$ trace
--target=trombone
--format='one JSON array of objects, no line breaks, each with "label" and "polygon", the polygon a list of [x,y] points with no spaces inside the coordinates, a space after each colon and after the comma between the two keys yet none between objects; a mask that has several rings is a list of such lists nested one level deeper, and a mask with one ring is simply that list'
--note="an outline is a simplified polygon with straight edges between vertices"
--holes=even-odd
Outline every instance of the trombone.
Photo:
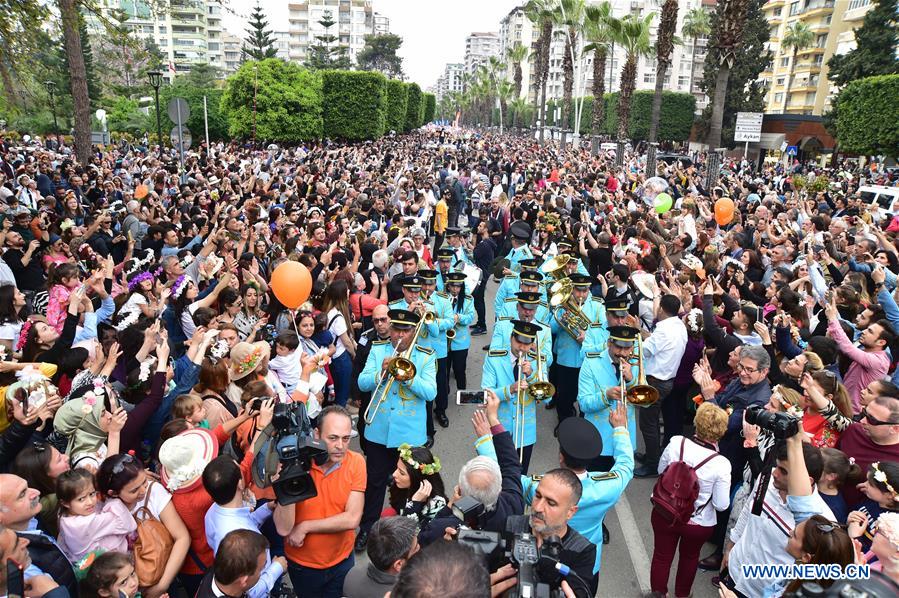
[{"label": "trombone", "polygon": [[555,282],[551,287],[550,305],[553,309],[553,317],[572,338],[577,339],[581,333],[585,333],[591,322],[573,296],[573,285],[568,278]]},{"label": "trombone", "polygon": [[[645,374],[642,343],[642,336],[638,334],[636,339],[637,351],[638,374],[637,383],[629,389],[621,396],[626,396],[627,401],[636,406],[643,407],[647,407],[656,403],[660,398],[658,390],[648,384]],[[622,391],[624,388],[624,383],[623,368],[621,368],[621,372]]]},{"label": "trombone", "polygon": [[535,401],[541,401],[550,399],[555,393],[555,388],[552,383],[543,380],[543,361],[541,349],[541,340],[538,333],[536,360],[537,374],[537,381],[533,384],[529,385],[527,391],[530,398]]},{"label": "trombone", "polygon": [[398,346],[394,348],[394,352],[390,357],[386,372],[382,374],[377,386],[372,393],[372,398],[363,415],[366,425],[370,425],[374,420],[387,396],[394,381],[404,382],[413,378],[416,374],[416,367],[411,360],[411,355],[423,328],[426,318],[422,317],[416,327],[409,345],[405,351],[400,352]]},{"label": "trombone", "polygon": [[528,391],[522,391],[521,385],[525,380],[522,364],[522,360],[526,360],[527,356],[527,352],[523,352],[519,354],[518,363],[517,391],[516,400],[516,407],[515,436],[519,444],[519,463],[523,460],[524,413],[524,406],[522,401],[524,393]]}]

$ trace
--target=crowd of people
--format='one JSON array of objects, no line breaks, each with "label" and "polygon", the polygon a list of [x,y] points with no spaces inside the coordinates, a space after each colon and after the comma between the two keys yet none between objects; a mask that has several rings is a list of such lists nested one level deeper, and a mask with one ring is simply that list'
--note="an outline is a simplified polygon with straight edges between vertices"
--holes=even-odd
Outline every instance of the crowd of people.
[{"label": "crowd of people", "polygon": [[[527,595],[528,574],[563,596],[603,596],[602,546],[630,540],[611,537],[603,519],[634,478],[654,478],[650,582],[653,596],[690,596],[698,568],[713,571],[720,596],[790,596],[811,581],[828,588],[834,580],[751,575],[746,566],[760,564],[868,564],[884,583],[899,583],[899,311],[899,206],[868,204],[858,190],[864,184],[897,185],[895,175],[849,162],[834,166],[726,161],[719,172],[707,173],[703,156],[660,161],[650,173],[641,146],[622,155],[450,128],[432,128],[355,145],[323,143],[284,148],[218,143],[186,154],[183,171],[172,153],[128,145],[95,148],[85,165],[64,145],[0,141],[0,554],[0,595],[66,597],[454,596]],[[290,260],[304,265],[314,282],[306,304],[291,310],[274,293],[272,273]],[[433,443],[438,435],[465,442],[473,430],[477,439],[461,471],[444,471]],[[469,421],[450,421],[450,389],[467,390],[481,406]],[[298,479],[281,437],[297,433],[311,452]],[[481,375],[467,371],[473,341],[486,342]],[[559,459],[553,470],[529,473],[535,450]],[[538,438],[537,417],[553,419],[555,438]],[[733,202],[733,215],[722,217],[721,199]],[[817,177],[828,181],[821,192],[807,191]],[[675,553],[678,559],[673,589],[668,584]]]}]

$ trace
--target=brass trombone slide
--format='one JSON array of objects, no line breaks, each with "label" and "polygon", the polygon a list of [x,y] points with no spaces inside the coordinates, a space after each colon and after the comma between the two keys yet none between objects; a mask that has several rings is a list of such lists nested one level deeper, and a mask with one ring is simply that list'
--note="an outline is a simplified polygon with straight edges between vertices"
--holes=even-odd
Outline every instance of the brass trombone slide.
[{"label": "brass trombone slide", "polygon": [[638,375],[637,383],[627,390],[627,399],[631,404],[641,407],[647,407],[653,405],[661,398],[657,389],[649,385],[645,375],[642,342],[642,337],[638,334],[636,339],[637,351]]},{"label": "brass trombone slide", "polygon": [[427,319],[422,317],[416,327],[409,345],[405,351],[399,352],[398,347],[394,347],[394,352],[390,358],[386,372],[382,373],[380,381],[372,393],[372,398],[363,415],[366,425],[370,425],[374,420],[387,396],[394,381],[404,381],[412,379],[416,373],[416,368],[411,359],[412,351]]}]

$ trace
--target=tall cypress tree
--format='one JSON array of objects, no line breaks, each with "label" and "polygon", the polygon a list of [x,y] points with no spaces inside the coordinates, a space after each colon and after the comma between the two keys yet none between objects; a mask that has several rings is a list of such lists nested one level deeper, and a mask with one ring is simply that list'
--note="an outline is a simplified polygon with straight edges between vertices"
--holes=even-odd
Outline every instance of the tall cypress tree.
[{"label": "tall cypress tree", "polygon": [[317,42],[309,47],[305,65],[312,69],[350,69],[352,65],[346,46],[335,45],[339,40],[338,36],[331,33],[331,29],[336,23],[333,18],[331,11],[325,10],[321,19],[317,23],[324,29],[324,33],[314,36]]},{"label": "tall cypress tree", "polygon": [[268,22],[258,1],[249,17],[249,25],[246,31],[247,35],[243,47],[244,54],[255,60],[263,60],[276,57],[277,53],[271,34],[268,27]]},{"label": "tall cypress tree", "polygon": [[899,24],[897,18],[897,0],[875,0],[875,5],[865,16],[862,26],[855,32],[857,47],[846,54],[833,56],[828,62],[828,78],[841,88],[852,80],[878,75],[899,73],[899,60],[897,60],[897,46],[899,46]]},{"label": "tall cypress tree", "polygon": [[[764,47],[770,36],[770,27],[761,9],[767,0],[751,0],[747,9],[746,21],[740,47],[731,70],[725,100],[725,107],[722,128],[722,146],[732,147],[736,117],[736,113],[742,111],[763,112],[765,105],[764,99],[767,88],[758,81],[760,73],[764,71],[772,59],[772,54]],[[715,11],[711,18],[711,32],[707,45],[709,49],[704,64],[704,76],[699,86],[710,98],[714,96],[717,73],[720,64],[716,41],[716,33],[718,29],[719,11]],[[712,109],[711,103],[705,109],[699,119],[699,138],[704,139],[707,135]]]}]

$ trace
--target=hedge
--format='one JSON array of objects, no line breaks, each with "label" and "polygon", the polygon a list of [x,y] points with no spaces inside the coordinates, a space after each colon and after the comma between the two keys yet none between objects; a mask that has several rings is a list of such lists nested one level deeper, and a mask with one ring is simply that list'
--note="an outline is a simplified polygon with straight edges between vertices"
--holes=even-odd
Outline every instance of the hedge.
[{"label": "hedge", "polygon": [[836,124],[839,143],[842,150],[863,155],[885,155],[889,157],[899,156],[899,75],[882,75],[852,81],[839,93]]},{"label": "hedge", "polygon": [[424,95],[425,99],[425,105],[423,122],[426,124],[431,122],[434,120],[436,111],[436,96],[433,94],[427,93]]},{"label": "hedge", "polygon": [[403,131],[407,132],[420,127],[422,123],[423,112],[422,107],[422,92],[419,86],[415,83],[409,83],[407,86],[407,92],[408,96],[405,123]]},{"label": "hedge", "polygon": [[403,132],[405,125],[408,93],[406,84],[400,80],[387,80],[386,130],[390,131]]},{"label": "hedge", "polygon": [[330,138],[352,141],[377,139],[385,133],[387,109],[387,79],[378,72],[335,70],[322,72],[322,86],[323,120],[325,135]]}]

